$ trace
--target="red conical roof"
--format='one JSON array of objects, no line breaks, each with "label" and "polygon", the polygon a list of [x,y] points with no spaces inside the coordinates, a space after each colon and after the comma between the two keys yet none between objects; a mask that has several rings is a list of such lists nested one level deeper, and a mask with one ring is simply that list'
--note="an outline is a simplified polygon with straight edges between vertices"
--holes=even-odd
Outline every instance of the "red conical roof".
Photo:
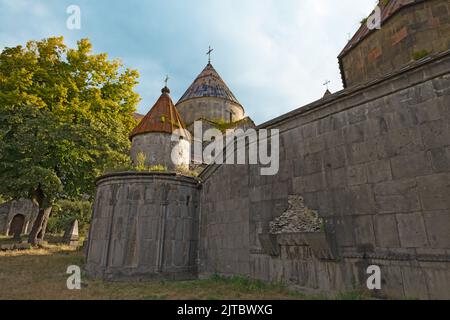
[{"label": "red conical roof", "polygon": [[186,130],[184,125],[169,95],[170,91],[167,87],[162,89],[162,94],[155,104],[140,122],[133,130],[130,135],[130,140],[136,135],[153,132],[160,132],[172,134],[176,129],[183,129],[183,135]]}]

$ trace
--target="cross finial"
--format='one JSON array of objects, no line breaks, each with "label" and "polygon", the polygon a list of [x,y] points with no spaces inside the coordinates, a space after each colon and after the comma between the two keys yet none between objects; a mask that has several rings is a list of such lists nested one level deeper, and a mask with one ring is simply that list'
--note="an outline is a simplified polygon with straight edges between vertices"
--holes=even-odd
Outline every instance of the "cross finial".
[{"label": "cross finial", "polygon": [[323,85],[327,87],[327,91],[329,89],[328,85],[332,82],[328,80],[327,79]]},{"label": "cross finial", "polygon": [[166,88],[167,87],[169,79],[170,79],[168,75],[167,74],[164,80]]},{"label": "cross finial", "polygon": [[208,64],[212,63],[211,62],[211,54],[214,49],[209,46],[208,53],[207,51],[208,59]]}]

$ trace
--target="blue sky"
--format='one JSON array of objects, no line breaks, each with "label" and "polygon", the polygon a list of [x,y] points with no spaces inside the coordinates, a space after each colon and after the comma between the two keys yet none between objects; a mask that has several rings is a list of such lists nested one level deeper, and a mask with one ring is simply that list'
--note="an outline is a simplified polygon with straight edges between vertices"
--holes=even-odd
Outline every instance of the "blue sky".
[{"label": "blue sky", "polygon": [[[170,76],[169,87],[176,102],[207,63],[206,52],[210,44],[214,49],[212,63],[246,110],[247,114],[258,124],[320,98],[326,89],[323,85],[326,79],[331,81],[330,88],[333,92],[342,89],[338,64],[336,57],[359,26],[359,21],[370,13],[375,5],[375,0],[204,0],[126,0],[121,1],[101,0],[0,0],[0,49],[24,43],[28,40],[63,35],[68,46],[74,46],[77,40],[86,37],[93,43],[95,52],[107,52],[111,58],[119,58],[128,67],[136,69],[140,72],[140,83],[137,89],[142,98],[138,111],[145,114],[158,97],[166,74]],[[70,30],[66,28],[67,7],[74,4],[81,8],[81,30]]]}]

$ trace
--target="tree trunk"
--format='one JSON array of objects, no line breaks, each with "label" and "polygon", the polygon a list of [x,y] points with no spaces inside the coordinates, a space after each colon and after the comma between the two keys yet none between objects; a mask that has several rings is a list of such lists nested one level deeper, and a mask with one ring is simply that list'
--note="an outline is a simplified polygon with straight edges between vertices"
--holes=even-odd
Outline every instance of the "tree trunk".
[{"label": "tree trunk", "polygon": [[37,234],[39,235],[38,238],[40,240],[44,240],[45,235],[46,231],[47,225],[51,211],[52,208],[50,206],[50,212],[46,215],[44,215],[44,219],[42,223],[41,231]]},{"label": "tree trunk", "polygon": [[[48,219],[52,209],[51,205],[50,207],[39,207],[39,212],[35,220],[31,231],[28,238],[28,242],[31,244],[35,245],[40,241],[38,240],[43,240]],[[40,237],[37,236],[40,234]]]}]

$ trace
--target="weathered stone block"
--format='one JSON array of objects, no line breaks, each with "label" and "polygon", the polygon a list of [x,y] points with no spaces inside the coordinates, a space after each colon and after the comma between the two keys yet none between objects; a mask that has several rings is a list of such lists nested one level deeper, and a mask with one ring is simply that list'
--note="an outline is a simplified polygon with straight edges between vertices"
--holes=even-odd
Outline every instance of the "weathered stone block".
[{"label": "weathered stone block", "polygon": [[390,248],[400,247],[399,235],[396,218],[394,214],[381,215],[379,214],[373,217],[374,221],[376,241],[377,241],[377,246],[381,247]]},{"label": "weathered stone block", "polygon": [[423,270],[424,274],[428,287],[429,299],[445,299],[450,300],[450,292],[448,284],[450,283],[450,269],[447,264],[447,267],[442,269],[432,268],[426,268]]},{"label": "weathered stone block", "polygon": [[345,168],[337,168],[339,169],[331,170],[326,172],[326,176],[327,184],[328,188],[337,189],[341,188],[345,188],[347,185],[347,169]]},{"label": "weathered stone block", "polygon": [[367,108],[363,107],[355,107],[357,108],[353,108],[348,111],[347,112],[348,116],[349,124],[353,124],[361,122],[366,120],[368,111]]},{"label": "weathered stone block", "polygon": [[421,125],[420,130],[424,145],[427,150],[436,148],[449,146],[450,142],[450,134],[449,125],[447,121],[441,120],[436,121],[428,122]]},{"label": "weathered stone block", "polygon": [[322,171],[322,159],[323,157],[322,152],[316,152],[318,153],[309,154],[304,157],[303,162],[303,164],[304,162],[302,175],[314,174],[315,173]]},{"label": "weathered stone block", "polygon": [[329,168],[334,169],[344,167],[346,162],[345,149],[342,145],[341,147],[335,147],[328,149],[325,153],[323,161],[324,165],[325,168]]},{"label": "weathered stone block", "polygon": [[352,202],[353,213],[358,215],[363,214],[372,214],[376,212],[376,208],[373,193],[371,186],[367,185],[360,185],[358,186],[354,186],[349,188],[350,192],[350,198]]},{"label": "weathered stone block", "polygon": [[410,213],[408,214],[397,214],[398,227],[401,246],[404,248],[420,248],[428,246],[428,242],[424,223],[422,213]]},{"label": "weathered stone block", "polygon": [[367,164],[367,179],[369,183],[375,183],[382,182],[390,180],[392,180],[392,176],[391,165],[389,160],[378,160],[380,161],[375,161]]},{"label": "weathered stone block", "polygon": [[372,216],[369,215],[365,216],[354,216],[354,225],[355,245],[358,246],[369,247],[374,248],[376,245],[375,240],[374,229],[372,221]]},{"label": "weathered stone block", "polygon": [[377,153],[375,149],[375,143],[372,141],[365,141],[367,142],[356,143],[350,144],[352,145],[347,145],[346,152],[348,163],[351,165],[359,164],[368,162],[376,158]]},{"label": "weathered stone block", "polygon": [[398,297],[396,298],[404,297],[403,279],[402,276],[401,268],[397,266],[384,265],[381,270],[382,274],[381,280],[382,284],[382,294],[387,297]]},{"label": "weathered stone block", "polygon": [[408,267],[402,267],[402,274],[403,282],[405,297],[409,298],[418,299],[429,299],[429,294],[426,281],[425,276],[422,270],[418,268]]},{"label": "weathered stone block", "polygon": [[363,163],[363,165],[357,165],[349,167],[348,166],[347,173],[347,177],[348,185],[351,186],[363,184],[367,183],[367,180],[366,167]]},{"label": "weathered stone block", "polygon": [[450,173],[443,173],[441,174],[436,174],[428,176],[417,178],[421,202],[424,210],[433,210],[450,209]]},{"label": "weathered stone block", "polygon": [[354,143],[363,142],[365,138],[365,123],[357,123],[359,124],[354,124],[343,128],[344,135],[346,143],[350,143],[348,144]]},{"label": "weathered stone block", "polygon": [[446,172],[450,171],[450,147],[442,147],[444,148],[440,148],[429,150],[432,162],[433,170],[433,171],[437,173]]},{"label": "weathered stone block", "polygon": [[431,160],[427,152],[421,152],[417,153],[411,154],[406,155],[398,156],[391,159],[391,165],[393,177],[394,181],[395,180],[406,178],[412,178],[429,174],[432,172],[431,164]]},{"label": "weathered stone block", "polygon": [[376,143],[378,156],[381,159],[394,157],[398,155],[404,155],[418,152],[423,150],[423,146],[420,134],[417,129],[403,129],[399,130],[393,131],[379,138]]},{"label": "weathered stone block", "polygon": [[445,211],[438,211],[428,212],[424,213],[424,218],[429,242],[432,248],[441,248],[450,249],[450,210]]},{"label": "weathered stone block", "polygon": [[374,188],[375,200],[378,212],[381,213],[388,213],[409,212],[422,210],[421,208],[415,180],[403,180],[399,181],[393,181],[376,184]]}]

